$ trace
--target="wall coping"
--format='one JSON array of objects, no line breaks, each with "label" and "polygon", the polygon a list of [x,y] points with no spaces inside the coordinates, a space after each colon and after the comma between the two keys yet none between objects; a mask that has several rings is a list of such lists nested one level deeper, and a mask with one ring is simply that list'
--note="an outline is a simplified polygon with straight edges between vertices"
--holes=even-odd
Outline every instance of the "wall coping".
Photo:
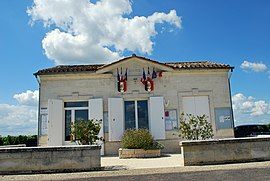
[{"label": "wall coping", "polygon": [[250,142],[254,142],[261,141],[259,142],[266,141],[270,141],[270,136],[268,137],[257,137],[239,138],[228,138],[220,139],[202,140],[194,140],[182,141],[178,144],[181,146],[185,146],[200,145],[209,145],[213,144],[236,143]]},{"label": "wall coping", "polygon": [[8,153],[25,152],[36,152],[53,151],[65,151],[70,150],[68,151],[75,150],[100,150],[101,148],[101,146],[97,145],[68,145],[66,146],[56,146],[38,147],[14,147],[4,148],[0,148],[0,153]]}]

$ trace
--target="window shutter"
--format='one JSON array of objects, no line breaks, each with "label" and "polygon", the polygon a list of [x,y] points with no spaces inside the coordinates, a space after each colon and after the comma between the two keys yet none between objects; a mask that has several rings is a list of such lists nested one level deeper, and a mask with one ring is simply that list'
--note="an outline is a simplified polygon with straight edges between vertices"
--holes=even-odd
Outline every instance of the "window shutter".
[{"label": "window shutter", "polygon": [[191,97],[183,97],[183,111],[186,117],[186,114],[189,114],[196,115],[195,98],[194,96],[193,96]]},{"label": "window shutter", "polygon": [[163,97],[150,97],[149,106],[150,127],[150,130],[155,140],[156,139],[165,139],[165,129],[164,112],[164,104]]},{"label": "window shutter", "polygon": [[[92,119],[97,120],[101,120],[100,124],[101,128],[99,133],[98,136],[104,138],[103,121],[103,99],[101,98],[96,98],[94,99],[90,99],[89,102],[89,110],[90,108],[89,115],[89,119],[92,120]],[[101,155],[104,155],[104,145],[103,141],[100,140],[96,142],[100,145],[101,145]]]},{"label": "window shutter", "polygon": [[204,114],[209,118],[207,118],[210,122],[211,118],[210,115],[209,100],[208,96],[193,96],[189,97],[183,97],[183,110],[185,114],[191,114],[197,116],[197,115],[202,116]]},{"label": "window shutter", "polygon": [[63,101],[61,100],[50,99],[49,101],[48,99],[48,146],[59,146],[63,145],[64,131],[64,122],[63,117],[64,119],[63,112],[64,114],[63,107]]},{"label": "window shutter", "polygon": [[108,101],[108,111],[109,129],[109,141],[120,141],[124,131],[124,114],[123,99],[121,98],[109,98]]},{"label": "window shutter", "polygon": [[209,121],[211,120],[210,113],[209,104],[209,100],[208,96],[196,96],[195,98],[196,114],[197,115],[201,116],[205,114],[208,118],[206,119]]}]

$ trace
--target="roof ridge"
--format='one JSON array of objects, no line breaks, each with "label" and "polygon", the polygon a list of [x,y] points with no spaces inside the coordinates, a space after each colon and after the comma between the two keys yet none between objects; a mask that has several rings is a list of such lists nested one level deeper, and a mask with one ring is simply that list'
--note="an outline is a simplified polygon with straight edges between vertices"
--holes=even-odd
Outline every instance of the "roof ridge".
[{"label": "roof ridge", "polygon": [[79,66],[102,66],[107,64],[72,64],[70,65],[57,65],[53,67],[66,67]]},{"label": "roof ridge", "polygon": [[210,62],[206,60],[202,60],[196,61],[197,60],[193,60],[191,61],[179,61],[167,62],[163,62],[166,64],[179,63],[201,63]]}]

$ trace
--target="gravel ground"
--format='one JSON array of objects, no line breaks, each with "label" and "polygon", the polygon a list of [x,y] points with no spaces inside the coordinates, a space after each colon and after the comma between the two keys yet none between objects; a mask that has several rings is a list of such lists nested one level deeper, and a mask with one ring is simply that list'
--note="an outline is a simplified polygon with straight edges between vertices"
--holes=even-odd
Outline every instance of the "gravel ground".
[{"label": "gravel ground", "polygon": [[242,180],[246,181],[251,180],[270,180],[270,161],[262,162],[258,162],[235,164],[214,165],[204,166],[188,166],[184,167],[179,165],[177,157],[181,155],[173,155],[154,159],[136,159],[118,160],[117,157],[106,157],[102,158],[102,166],[105,166],[105,171],[86,172],[68,173],[46,174],[12,175],[0,176],[0,180],[119,180],[117,181],[126,180]]}]

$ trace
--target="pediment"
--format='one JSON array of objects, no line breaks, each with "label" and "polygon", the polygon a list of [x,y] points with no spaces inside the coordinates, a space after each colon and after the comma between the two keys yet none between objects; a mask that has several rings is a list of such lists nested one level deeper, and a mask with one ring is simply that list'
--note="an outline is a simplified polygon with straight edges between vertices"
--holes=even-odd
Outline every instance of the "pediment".
[{"label": "pediment", "polygon": [[131,75],[141,75],[143,68],[147,74],[148,69],[149,69],[151,73],[153,70],[157,71],[168,72],[173,70],[174,69],[162,63],[150,60],[142,57],[132,56],[133,57],[128,57],[112,63],[107,65],[96,71],[96,73],[101,74],[110,73],[115,74],[118,68],[119,71],[121,71],[121,68],[124,74],[127,68],[128,71],[128,74]]}]

